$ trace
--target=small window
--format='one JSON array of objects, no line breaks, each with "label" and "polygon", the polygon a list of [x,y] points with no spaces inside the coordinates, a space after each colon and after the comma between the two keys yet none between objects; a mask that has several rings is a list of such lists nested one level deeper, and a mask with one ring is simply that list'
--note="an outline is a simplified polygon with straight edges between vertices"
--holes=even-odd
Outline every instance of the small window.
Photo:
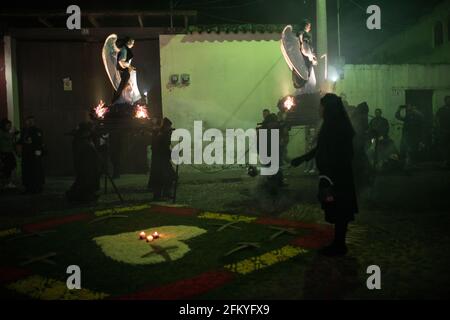
[{"label": "small window", "polygon": [[437,47],[443,45],[444,41],[444,32],[443,23],[439,21],[439,22],[436,23],[434,27],[434,46]]}]

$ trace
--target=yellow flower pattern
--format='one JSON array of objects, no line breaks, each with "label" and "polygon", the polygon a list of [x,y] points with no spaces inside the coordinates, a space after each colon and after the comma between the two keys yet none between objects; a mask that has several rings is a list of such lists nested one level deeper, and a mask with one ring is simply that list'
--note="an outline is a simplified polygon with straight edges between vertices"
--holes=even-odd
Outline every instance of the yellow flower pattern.
[{"label": "yellow flower pattern", "polygon": [[8,286],[8,289],[13,290],[24,295],[26,295],[34,299],[45,300],[98,300],[103,299],[109,295],[105,293],[91,291],[87,289],[73,290],[69,290],[66,285],[66,283],[53,279],[45,278],[41,276],[31,276],[29,277],[18,281]]},{"label": "yellow flower pattern", "polygon": [[21,230],[17,228],[13,228],[9,229],[0,231],[0,238],[21,233]]},{"label": "yellow flower pattern", "polygon": [[244,216],[227,214],[216,213],[208,212],[204,212],[198,216],[198,218],[203,219],[207,219],[222,220],[230,222],[239,222],[250,223],[258,219],[255,217]]},{"label": "yellow flower pattern", "polygon": [[297,247],[288,245],[286,246],[266,253],[260,256],[249,258],[236,263],[224,266],[224,268],[228,270],[239,274],[244,275],[269,267],[273,265],[281,262],[286,261],[300,254],[304,254],[308,252],[307,250]]},{"label": "yellow flower pattern", "polygon": [[137,211],[151,208],[151,205],[143,204],[145,205],[142,205],[126,207],[112,208],[104,210],[94,212],[95,216],[99,217],[104,216],[109,214],[113,214],[120,213]]}]

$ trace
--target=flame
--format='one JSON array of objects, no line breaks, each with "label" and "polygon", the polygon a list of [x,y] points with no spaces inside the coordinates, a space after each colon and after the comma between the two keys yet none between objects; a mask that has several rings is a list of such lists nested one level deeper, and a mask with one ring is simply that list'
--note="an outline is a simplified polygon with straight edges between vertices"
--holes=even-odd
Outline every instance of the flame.
[{"label": "flame", "polygon": [[295,107],[295,102],[293,97],[289,96],[289,98],[288,96],[284,102],[284,105],[285,109],[289,111],[294,105]]},{"label": "flame", "polygon": [[136,107],[135,114],[135,118],[140,119],[149,119],[149,115],[146,106],[142,105],[137,105]]},{"label": "flame", "polygon": [[96,115],[98,119],[103,119],[105,115],[108,111],[108,109],[109,108],[105,107],[105,104],[101,99],[99,103],[94,109]]}]

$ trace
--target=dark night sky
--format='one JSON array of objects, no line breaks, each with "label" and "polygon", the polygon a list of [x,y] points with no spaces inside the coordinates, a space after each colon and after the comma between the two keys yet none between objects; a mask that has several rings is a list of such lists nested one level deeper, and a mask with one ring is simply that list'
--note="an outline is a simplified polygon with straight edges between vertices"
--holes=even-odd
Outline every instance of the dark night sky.
[{"label": "dark night sky", "polygon": [[[341,8],[342,52],[348,62],[355,61],[391,35],[400,31],[417,20],[417,18],[429,11],[436,4],[442,0],[341,0]],[[173,0],[174,8],[179,10],[192,9],[198,10],[197,24],[230,24],[237,23],[286,24],[299,23],[303,18],[310,17],[314,22],[315,8],[315,0]],[[170,6],[170,0],[142,1],[103,1],[99,0],[81,1],[73,0],[44,3],[40,1],[36,4],[27,3],[26,11],[58,11],[65,10],[67,4],[79,4],[82,10],[168,10]],[[365,11],[370,4],[376,4],[380,6],[382,11],[382,31],[369,31],[366,27],[367,15]],[[328,0],[329,45],[330,53],[336,53],[337,42],[331,39],[336,39],[336,0]],[[23,11],[23,4],[9,2],[8,4],[2,4],[1,11],[18,10]]]}]

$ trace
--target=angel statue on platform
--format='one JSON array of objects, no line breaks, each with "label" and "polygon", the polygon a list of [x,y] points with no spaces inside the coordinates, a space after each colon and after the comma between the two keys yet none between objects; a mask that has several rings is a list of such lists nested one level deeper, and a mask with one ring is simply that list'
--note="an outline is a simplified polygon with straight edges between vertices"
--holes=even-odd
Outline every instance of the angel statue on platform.
[{"label": "angel statue on platform", "polygon": [[317,58],[312,47],[311,22],[305,19],[302,23],[299,37],[296,36],[291,25],[286,26],[282,33],[281,40],[281,49],[284,57],[289,67],[292,71],[293,82],[298,94],[308,94],[316,92],[316,79],[314,67],[318,65]]},{"label": "angel statue on platform", "polygon": [[102,52],[102,56],[106,71],[111,82],[115,90],[116,90],[113,98],[112,105],[119,104],[127,104],[132,105],[141,99],[141,96],[137,84],[136,68],[132,64],[133,54],[132,49],[135,43],[134,39],[128,37],[123,40],[118,40],[117,34],[110,34],[105,41]]}]

